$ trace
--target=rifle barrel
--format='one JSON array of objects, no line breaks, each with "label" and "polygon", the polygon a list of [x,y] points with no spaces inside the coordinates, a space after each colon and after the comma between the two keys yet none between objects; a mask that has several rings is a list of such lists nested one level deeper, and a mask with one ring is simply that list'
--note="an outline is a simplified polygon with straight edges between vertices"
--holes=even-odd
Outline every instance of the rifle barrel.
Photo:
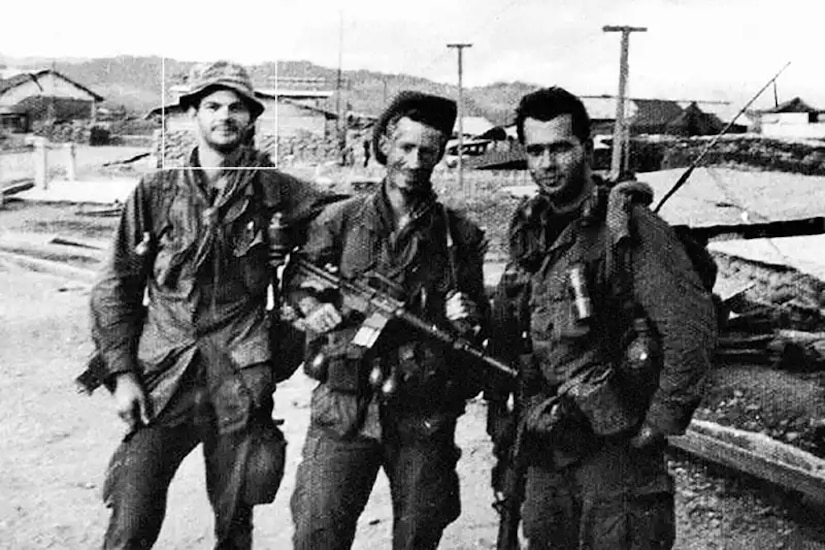
[{"label": "rifle barrel", "polygon": [[517,378],[518,374],[517,370],[505,363],[487,354],[482,350],[470,344],[467,340],[456,336],[440,327],[421,318],[405,310],[402,302],[382,292],[356,280],[348,280],[327,271],[311,263],[306,258],[300,257],[296,258],[298,272],[310,276],[319,278],[331,286],[336,287],[345,292],[351,292],[362,297],[388,314],[398,318],[409,325],[435,338],[444,344],[451,346],[456,350],[469,355],[486,365],[512,378]]}]

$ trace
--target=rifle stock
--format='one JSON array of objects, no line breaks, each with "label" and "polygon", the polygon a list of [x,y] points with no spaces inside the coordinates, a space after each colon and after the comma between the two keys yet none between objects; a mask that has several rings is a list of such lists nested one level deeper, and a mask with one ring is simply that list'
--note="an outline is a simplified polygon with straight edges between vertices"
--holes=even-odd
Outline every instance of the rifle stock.
[{"label": "rifle stock", "polygon": [[518,419],[516,437],[507,455],[507,460],[501,492],[503,497],[493,504],[500,516],[496,546],[496,550],[520,550],[518,530],[521,519],[521,506],[524,500],[525,482],[525,466],[522,454],[524,427],[523,419]]},{"label": "rifle stock", "polygon": [[298,254],[290,256],[288,269],[295,269],[294,273],[303,278],[306,285],[320,289],[336,289],[341,293],[345,306],[358,311],[366,316],[376,312],[387,318],[395,318],[450,347],[458,353],[467,356],[488,368],[512,378],[516,378],[518,374],[516,369],[488,354],[465,339],[406,310],[404,303],[383,291],[372,286],[361,277],[350,279],[346,279],[317,266]]}]

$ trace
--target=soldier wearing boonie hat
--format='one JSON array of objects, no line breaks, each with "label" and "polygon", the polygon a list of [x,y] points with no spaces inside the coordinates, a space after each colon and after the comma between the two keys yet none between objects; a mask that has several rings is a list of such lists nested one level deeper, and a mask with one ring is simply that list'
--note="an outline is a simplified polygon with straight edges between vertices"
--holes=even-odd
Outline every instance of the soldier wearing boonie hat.
[{"label": "soldier wearing boonie hat", "polygon": [[[335,298],[319,293],[297,277],[287,283],[291,299],[304,314],[308,330],[307,346],[322,360],[304,362],[307,373],[320,382],[313,393],[311,420],[291,502],[295,531],[292,544],[296,550],[351,548],[358,519],[368,500],[378,472],[383,468],[392,486],[393,549],[436,549],[444,529],[460,515],[458,476],[455,468],[460,452],[455,443],[456,420],[464,411],[465,399],[479,392],[471,367],[452,354],[451,348],[434,342],[393,320],[388,323],[369,352],[351,343],[359,327],[344,317],[334,304]],[[442,158],[456,118],[456,104],[450,99],[408,90],[397,95],[375,125],[373,138],[376,160],[387,168],[380,190],[329,206],[312,224],[302,254],[318,265],[331,264],[347,277],[373,272],[386,276],[413,313],[439,326],[450,326],[467,339],[484,338],[488,309],[482,273],[485,236],[476,224],[438,202],[431,183],[432,170]]]},{"label": "soldier wearing boonie hat", "polygon": [[178,103],[184,110],[197,105],[200,100],[211,91],[221,88],[231,90],[238,94],[246,104],[253,121],[265,110],[264,104],[256,98],[250,77],[245,69],[237,64],[222,60],[214,63],[205,68],[199,75],[189,91],[179,97]]},{"label": "soldier wearing boonie hat", "polygon": [[198,444],[203,443],[208,495],[215,514],[215,548],[242,550],[252,548],[252,506],[272,501],[280,484],[284,463],[284,438],[272,418],[274,384],[290,375],[297,364],[286,366],[272,346],[284,349],[284,334],[273,331],[266,311],[268,286],[277,285],[273,244],[268,252],[268,229],[274,216],[300,230],[316,209],[321,195],[309,185],[275,169],[268,157],[245,145],[245,135],[265,106],[256,98],[250,78],[242,66],[222,60],[207,67],[180,101],[197,123],[198,141],[183,169],[159,171],[143,177],[125,204],[115,235],[113,253],[91,295],[92,334],[119,412],[129,431],[111,459],[103,496],[112,513],[104,542],[105,549],[150,548],[161,530],[168,487],[180,463]]}]

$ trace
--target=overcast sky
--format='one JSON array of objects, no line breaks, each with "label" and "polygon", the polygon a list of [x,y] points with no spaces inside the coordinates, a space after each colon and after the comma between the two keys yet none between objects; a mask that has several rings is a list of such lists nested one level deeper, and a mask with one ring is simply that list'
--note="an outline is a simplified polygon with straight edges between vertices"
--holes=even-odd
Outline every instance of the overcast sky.
[{"label": "overcast sky", "polygon": [[[199,62],[224,57],[246,63],[280,59],[309,61],[336,68],[339,55],[339,22],[343,20],[343,67],[422,76],[444,82],[456,82],[456,52],[445,47],[448,42],[472,42],[474,47],[465,50],[465,84],[471,86],[510,80],[562,85],[579,94],[616,93],[620,34],[602,32],[603,24],[645,26],[649,31],[630,35],[630,94],[637,97],[723,99],[743,103],[788,61],[793,62],[777,83],[780,101],[797,95],[825,109],[825,0],[276,0],[262,1],[240,0],[207,1],[145,0],[129,2],[94,0],[9,1],[2,11],[6,22],[0,37],[0,53],[12,56],[101,57],[119,55],[158,55]],[[769,92],[756,106],[774,101]]]}]

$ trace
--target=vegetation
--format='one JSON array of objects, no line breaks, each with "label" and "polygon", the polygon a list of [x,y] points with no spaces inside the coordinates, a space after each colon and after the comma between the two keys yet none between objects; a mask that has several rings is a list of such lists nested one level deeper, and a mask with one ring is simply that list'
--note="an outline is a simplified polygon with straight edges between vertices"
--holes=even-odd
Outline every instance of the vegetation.
[{"label": "vegetation", "polygon": [[[79,82],[105,97],[104,106],[115,109],[122,107],[142,115],[162,102],[171,100],[172,95],[166,89],[166,98],[162,97],[163,84],[160,75],[166,74],[166,87],[182,82],[195,63],[154,56],[150,57],[119,56],[111,58],[99,58],[80,61],[57,61],[55,66],[58,71]],[[352,110],[369,114],[378,114],[385,105],[385,81],[387,96],[391,97],[401,89],[413,89],[457,97],[457,87],[403,74],[388,74],[365,70],[344,70],[343,75],[345,85],[341,105],[346,105]],[[467,115],[485,116],[495,123],[506,123],[511,120],[513,107],[520,96],[539,87],[521,82],[509,83],[499,82],[488,86],[465,89],[465,106]],[[335,89],[337,69],[318,66],[307,61],[279,61],[260,64],[249,68],[254,80],[262,87],[275,87],[267,84],[269,77],[276,74],[283,77],[325,78],[329,89]],[[333,96],[326,107],[334,109],[337,99]]]}]

